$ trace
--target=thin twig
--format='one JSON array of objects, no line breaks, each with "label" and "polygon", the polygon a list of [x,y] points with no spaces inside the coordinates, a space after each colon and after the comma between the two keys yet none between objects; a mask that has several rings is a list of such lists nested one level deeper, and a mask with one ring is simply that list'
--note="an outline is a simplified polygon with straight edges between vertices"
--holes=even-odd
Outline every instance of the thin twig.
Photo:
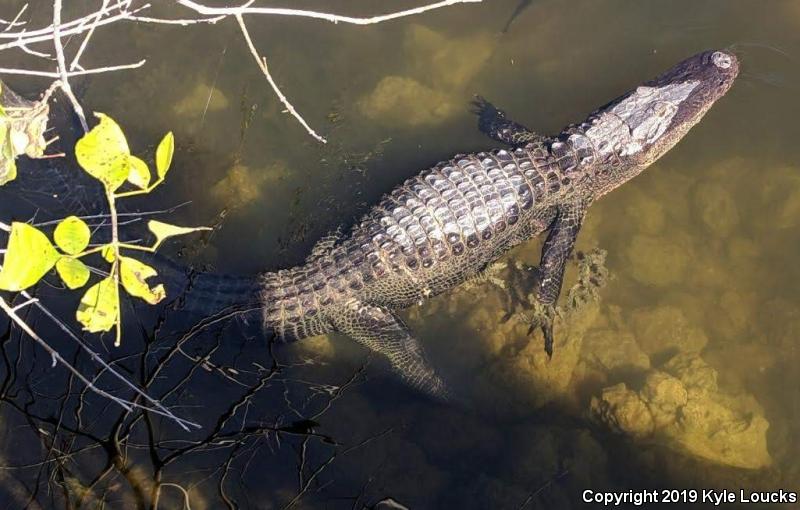
[{"label": "thin twig", "polygon": [[326,139],[318,134],[311,128],[300,114],[299,114],[281,91],[273,79],[268,68],[266,58],[260,57],[251,39],[248,31],[244,22],[242,14],[236,14],[235,16],[252,55],[256,61],[265,77],[275,93],[291,115],[295,117],[311,136],[322,143],[327,143]]},{"label": "thin twig", "polygon": [[[83,109],[71,89],[69,82],[60,32],[61,18],[62,0],[54,0],[53,7],[53,38],[57,59],[61,83],[61,88],[70,101],[84,131],[88,133],[89,130]],[[97,24],[92,26],[92,31]]]},{"label": "thin twig", "polygon": [[[53,39],[53,26],[35,31],[11,33],[0,33],[0,39],[6,38],[12,40],[11,42],[0,44],[0,50],[19,47],[39,42],[50,41]],[[92,17],[92,15],[63,24],[61,32],[62,36],[74,35],[88,31],[91,27],[85,26],[86,19]],[[134,14],[142,11],[150,7],[149,3],[130,11],[126,11],[106,17],[97,23],[97,27],[107,25],[122,20],[129,19]],[[114,9],[116,5],[109,8]],[[126,2],[120,2],[121,5]]]},{"label": "thin twig", "polygon": [[[0,33],[0,38],[9,39],[17,39],[33,37],[45,36],[44,40],[48,40],[52,37],[53,31],[53,25],[47,27],[35,30],[5,33]],[[67,30],[85,25],[86,21],[94,16],[94,12],[84,17],[73,20],[62,25],[62,35],[70,35]],[[129,0],[119,0],[116,4],[112,5],[109,9],[121,9],[121,17],[126,17],[134,11],[124,11],[129,4]],[[150,7],[149,3],[137,9],[137,11]],[[88,26],[87,28],[81,29],[78,33],[89,30]]]},{"label": "thin twig", "polygon": [[[88,69],[83,69],[66,73],[66,77],[71,77],[110,72],[121,70],[138,68],[145,64],[147,60],[143,59],[134,63]],[[0,68],[0,74],[12,74],[58,78],[63,78],[63,74],[59,72],[21,69],[6,68]]]},{"label": "thin twig", "polygon": [[128,411],[132,410],[131,403],[113,395],[97,387],[88,379],[84,376],[68,362],[54,349],[35,332],[27,324],[16,312],[12,307],[8,305],[4,299],[0,296],[0,306],[16,324],[50,354],[54,361],[62,364],[88,387],[93,391],[103,396],[112,400]]},{"label": "thin twig", "polygon": [[103,0],[101,8],[96,12],[94,20],[86,36],[83,40],[70,65],[70,71],[73,71],[78,68],[83,69],[79,63],[80,58],[85,50],[99,22],[108,11],[108,4],[110,0]]},{"label": "thin twig", "polygon": [[[199,428],[201,427],[197,424],[181,418],[175,415],[158,401],[148,395],[111,366],[99,355],[88,347],[85,342],[78,337],[73,331],[43,305],[37,300],[33,304],[84,350],[92,359],[135,393],[156,407],[152,408],[126,401],[130,404],[166,417],[172,420],[184,429],[188,431],[190,427]],[[26,290],[20,293],[27,299],[33,298]],[[76,369],[64,361],[71,372],[78,372]],[[52,355],[53,349],[48,346],[45,349]],[[105,392],[100,389],[99,394],[105,396]],[[95,392],[93,385],[88,387]],[[58,362],[58,357],[53,359]]]},{"label": "thin twig", "polygon": [[346,23],[360,25],[374,24],[418,14],[432,10],[463,3],[477,3],[483,0],[445,0],[422,6],[388,14],[369,17],[354,17],[300,9],[264,7],[252,7],[248,5],[237,7],[211,7],[189,0],[175,0],[179,4],[191,9],[200,14],[210,16],[220,15],[237,16],[249,14],[258,14],[292,16],[297,16],[324,20],[336,23]]},{"label": "thin twig", "polygon": [[129,21],[159,24],[169,24],[185,26],[196,24],[215,24],[229,16],[224,15],[221,15],[208,18],[190,19],[167,19],[139,16],[132,16],[127,18]]},{"label": "thin twig", "polygon": [[2,31],[5,32],[16,26],[21,26],[26,24],[26,22],[22,22],[18,23],[17,22],[22,15],[28,8],[28,3],[26,3],[18,12],[16,16],[9,23],[3,20],[1,21],[3,24],[7,24],[7,27]]},{"label": "thin twig", "polygon": [[192,510],[190,503],[190,498],[188,493],[181,485],[173,483],[164,482],[159,484],[159,488],[162,487],[172,487],[177,489],[181,491],[183,495],[184,499],[184,510]]}]

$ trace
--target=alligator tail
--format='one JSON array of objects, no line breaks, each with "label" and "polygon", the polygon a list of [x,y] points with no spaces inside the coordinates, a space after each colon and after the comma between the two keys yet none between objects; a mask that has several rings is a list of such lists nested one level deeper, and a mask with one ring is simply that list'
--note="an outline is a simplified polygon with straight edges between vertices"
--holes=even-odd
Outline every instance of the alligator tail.
[{"label": "alligator tail", "polygon": [[153,278],[153,282],[163,284],[166,289],[168,306],[175,310],[203,316],[209,316],[224,312],[251,312],[260,311],[262,307],[261,291],[263,286],[259,276],[238,276],[200,271],[183,266],[165,257],[158,255],[148,255],[145,261],[156,269],[159,275]]}]

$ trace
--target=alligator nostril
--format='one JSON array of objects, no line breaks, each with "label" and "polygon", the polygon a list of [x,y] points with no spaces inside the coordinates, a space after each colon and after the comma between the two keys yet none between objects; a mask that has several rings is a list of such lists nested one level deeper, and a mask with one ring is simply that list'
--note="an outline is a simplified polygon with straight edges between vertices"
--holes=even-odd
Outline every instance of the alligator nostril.
[{"label": "alligator nostril", "polygon": [[717,51],[712,54],[711,59],[712,63],[718,67],[723,69],[727,69],[731,66],[732,62],[730,55],[722,52]]}]

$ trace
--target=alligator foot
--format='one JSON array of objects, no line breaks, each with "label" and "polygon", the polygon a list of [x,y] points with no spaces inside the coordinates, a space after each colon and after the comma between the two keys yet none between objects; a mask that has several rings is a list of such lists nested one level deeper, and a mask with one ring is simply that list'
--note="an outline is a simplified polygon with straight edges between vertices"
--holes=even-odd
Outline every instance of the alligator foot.
[{"label": "alligator foot", "polygon": [[526,127],[512,120],[508,119],[503,111],[499,109],[479,95],[476,95],[472,103],[472,112],[478,116],[478,124],[479,130],[492,139],[515,147],[520,147],[533,142],[544,142],[545,138]]},{"label": "alligator foot", "polygon": [[513,318],[518,314],[517,310],[528,310],[531,306],[529,295],[539,278],[539,272],[537,267],[526,264],[520,261],[514,261],[507,264],[508,270],[507,282],[505,287],[503,297],[505,302],[504,305],[506,312],[501,318],[501,322],[505,323]]}]

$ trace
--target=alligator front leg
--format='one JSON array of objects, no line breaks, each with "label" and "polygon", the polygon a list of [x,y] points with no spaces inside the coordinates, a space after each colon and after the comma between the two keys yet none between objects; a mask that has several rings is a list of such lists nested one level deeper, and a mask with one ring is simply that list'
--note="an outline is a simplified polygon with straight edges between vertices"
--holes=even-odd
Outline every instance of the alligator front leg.
[{"label": "alligator front leg", "polygon": [[540,327],[544,336],[544,346],[548,356],[552,356],[553,348],[553,323],[555,312],[555,305],[561,291],[566,264],[574,247],[575,242],[583,220],[588,203],[584,202],[580,202],[560,206],[542,250],[542,255],[538,271],[538,279],[534,293],[534,317],[532,328]]},{"label": "alligator front leg", "polygon": [[508,119],[503,111],[498,109],[492,104],[480,96],[475,96],[473,103],[474,108],[473,112],[478,115],[478,124],[479,130],[488,136],[493,139],[512,146],[518,147],[537,142],[542,142],[547,139],[524,126],[512,120]]},{"label": "alligator front leg", "polygon": [[386,356],[389,360],[392,367],[407,384],[438,399],[447,400],[449,395],[444,383],[427,361],[425,354],[417,339],[413,337],[404,323],[388,309],[354,300],[337,310],[332,317],[336,330],[348,335],[359,343]]}]

